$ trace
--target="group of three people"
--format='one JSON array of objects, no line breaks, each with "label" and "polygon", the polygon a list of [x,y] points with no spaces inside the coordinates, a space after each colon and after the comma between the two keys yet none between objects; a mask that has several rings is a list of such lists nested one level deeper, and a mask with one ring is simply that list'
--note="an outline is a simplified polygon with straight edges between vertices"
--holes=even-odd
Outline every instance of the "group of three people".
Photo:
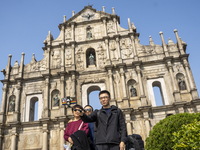
[{"label": "group of three people", "polygon": [[[85,106],[83,110],[83,107],[79,105],[75,105],[72,109],[74,117],[74,119],[69,121],[65,129],[64,136],[65,140],[72,144],[71,150],[125,150],[125,143],[127,138],[127,134],[125,120],[122,111],[117,107],[113,105],[111,107],[110,102],[110,95],[109,91],[105,90],[101,91],[100,90],[99,97],[102,107],[100,110],[97,110],[93,111],[93,108],[89,105]],[[88,141],[88,135],[90,135]]]}]

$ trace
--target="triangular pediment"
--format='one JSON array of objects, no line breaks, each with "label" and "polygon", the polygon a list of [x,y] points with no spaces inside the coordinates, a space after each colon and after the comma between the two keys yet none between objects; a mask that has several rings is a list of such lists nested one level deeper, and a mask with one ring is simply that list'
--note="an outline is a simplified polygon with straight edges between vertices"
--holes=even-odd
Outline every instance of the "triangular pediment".
[{"label": "triangular pediment", "polygon": [[92,6],[85,6],[84,9],[83,9],[67,20],[66,23],[75,22],[75,23],[79,23],[89,21],[101,19],[102,17],[111,18],[112,14],[109,14],[105,12],[101,11],[97,11],[96,9],[92,8]]}]

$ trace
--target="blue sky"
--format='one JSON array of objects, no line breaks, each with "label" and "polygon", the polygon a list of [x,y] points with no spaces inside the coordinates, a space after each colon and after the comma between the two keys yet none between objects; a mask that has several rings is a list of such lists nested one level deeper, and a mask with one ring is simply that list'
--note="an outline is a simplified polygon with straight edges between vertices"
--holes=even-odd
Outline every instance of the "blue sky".
[{"label": "blue sky", "polygon": [[[120,25],[125,28],[128,28],[127,22],[127,18],[130,18],[137,28],[137,32],[140,33],[140,43],[144,45],[149,45],[149,36],[151,35],[156,44],[161,45],[161,40],[159,35],[159,31],[163,31],[166,44],[169,38],[176,42],[175,36],[173,30],[178,29],[179,36],[188,44],[186,52],[190,54],[189,61],[199,93],[200,91],[200,82],[199,77],[200,71],[199,67],[200,51],[199,45],[200,41],[200,0],[124,0],[47,0],[0,0],[0,51],[1,57],[0,70],[6,67],[8,59],[8,55],[12,53],[12,66],[16,60],[20,63],[21,53],[25,52],[25,64],[30,63],[32,54],[35,53],[37,61],[43,59],[43,42],[45,39],[49,30],[50,30],[55,39],[59,33],[58,24],[62,23],[64,14],[66,15],[68,20],[72,15],[73,9],[76,13],[80,11],[89,4],[99,11],[102,10],[102,6],[105,6],[106,12],[111,13],[112,6],[120,17]],[[4,78],[1,72],[0,77],[1,81]],[[3,86],[0,83],[0,88]],[[1,90],[0,97],[2,94]]]}]

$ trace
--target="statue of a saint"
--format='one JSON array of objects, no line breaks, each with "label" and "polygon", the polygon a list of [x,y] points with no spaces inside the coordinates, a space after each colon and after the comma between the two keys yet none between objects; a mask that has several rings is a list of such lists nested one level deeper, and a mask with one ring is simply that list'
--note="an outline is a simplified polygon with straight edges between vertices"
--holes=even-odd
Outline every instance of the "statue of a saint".
[{"label": "statue of a saint", "polygon": [[137,96],[137,94],[136,87],[135,89],[132,85],[130,89],[131,97],[133,97]]},{"label": "statue of a saint", "polygon": [[11,112],[15,111],[15,101],[14,96],[9,103],[9,107],[8,111]]},{"label": "statue of a saint", "polygon": [[95,65],[94,59],[94,55],[91,53],[89,57],[89,65]]},{"label": "statue of a saint", "polygon": [[53,99],[54,103],[53,107],[54,106],[59,106],[59,102],[60,100],[58,96],[58,95],[57,93]]},{"label": "statue of a saint", "polygon": [[92,34],[91,30],[87,30],[87,39],[91,39],[92,38]]},{"label": "statue of a saint", "polygon": [[179,79],[178,86],[179,84],[179,89],[182,90],[186,90],[186,85],[184,80],[183,79]]}]

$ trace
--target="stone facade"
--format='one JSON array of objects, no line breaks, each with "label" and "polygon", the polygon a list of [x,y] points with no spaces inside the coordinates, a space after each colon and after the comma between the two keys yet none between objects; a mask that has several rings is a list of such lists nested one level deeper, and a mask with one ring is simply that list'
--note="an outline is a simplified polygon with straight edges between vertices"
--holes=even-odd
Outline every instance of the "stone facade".
[{"label": "stone facade", "polygon": [[[41,61],[36,61],[34,54],[30,63],[24,66],[24,52],[22,55],[20,64],[17,62],[11,67],[11,54],[8,58],[8,63],[6,68],[3,72],[5,77],[2,81],[3,85],[2,106],[0,113],[0,149],[7,150],[54,150],[63,149],[64,137],[63,139],[65,125],[72,116],[71,108],[61,104],[61,98],[68,96],[77,99],[77,103],[83,105],[88,104],[88,97],[89,93],[95,90],[101,90],[106,89],[110,91],[111,95],[111,103],[118,106],[123,110],[125,117],[127,126],[128,134],[140,134],[145,140],[153,126],[167,115],[186,112],[200,112],[200,102],[195,84],[188,60],[188,54],[186,54],[186,43],[182,41],[178,35],[178,31],[174,30],[177,41],[175,44],[171,39],[166,45],[162,31],[160,34],[162,45],[155,45],[151,37],[148,45],[141,45],[136,28],[132,22],[128,18],[128,29],[121,28],[119,24],[120,20],[113,7],[112,14],[106,13],[104,7],[102,11],[98,11],[90,6],[87,6],[67,20],[64,16],[63,23],[59,24],[60,34],[55,40],[50,32],[44,42],[44,57]],[[162,106],[157,106],[153,87],[159,87],[162,97]],[[37,120],[34,120],[34,113],[37,112]],[[36,111],[36,104],[39,106]]]}]

